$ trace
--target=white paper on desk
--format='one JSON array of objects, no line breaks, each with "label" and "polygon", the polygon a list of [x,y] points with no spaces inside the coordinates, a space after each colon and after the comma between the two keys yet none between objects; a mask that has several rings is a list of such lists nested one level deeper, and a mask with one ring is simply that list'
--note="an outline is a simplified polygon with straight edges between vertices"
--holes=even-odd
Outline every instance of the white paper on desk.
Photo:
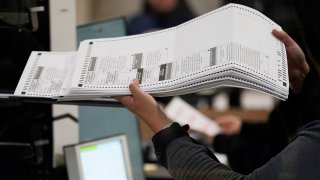
[{"label": "white paper on desk", "polygon": [[174,97],[164,109],[165,112],[168,117],[172,120],[182,125],[188,124],[190,127],[190,129],[203,133],[209,136],[214,136],[222,132],[222,129],[212,120],[194,108],[179,97]]}]

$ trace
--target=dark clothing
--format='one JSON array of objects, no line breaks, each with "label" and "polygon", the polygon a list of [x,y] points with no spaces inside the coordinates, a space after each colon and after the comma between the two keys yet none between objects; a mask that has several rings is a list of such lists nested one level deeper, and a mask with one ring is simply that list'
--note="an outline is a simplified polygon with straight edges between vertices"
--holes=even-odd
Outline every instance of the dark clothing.
[{"label": "dark clothing", "polygon": [[178,180],[183,179],[251,179],[257,179],[261,180],[266,179],[270,180],[283,179],[306,179],[310,180],[315,179],[319,179],[320,173],[320,153],[318,152],[320,148],[320,120],[316,120],[309,123],[301,129],[297,135],[289,145],[281,152],[269,161],[263,166],[259,168],[247,175],[243,175],[233,171],[229,167],[222,164],[215,157],[205,146],[195,143],[193,139],[188,136],[186,128],[182,127],[176,123],[156,134],[153,138],[153,142],[155,146],[156,154],[159,161],[164,167],[166,167],[173,177]]},{"label": "dark clothing", "polygon": [[186,127],[182,127],[175,123],[171,126],[159,132],[153,137],[153,141],[157,157],[160,163],[168,169],[175,179],[280,179],[319,179],[320,175],[320,137],[320,89],[319,74],[311,67],[310,71],[305,80],[302,92],[298,96],[291,93],[287,101],[281,102],[277,108],[271,113],[269,123],[265,126],[259,126],[259,130],[255,131],[246,124],[241,135],[233,137],[229,136],[217,138],[215,143],[224,143],[225,147],[217,150],[224,151],[229,155],[228,159],[231,163],[238,162],[237,167],[246,166],[251,168],[251,171],[245,176],[220,163],[217,159],[205,146],[197,144],[187,133]]},{"label": "dark clothing", "polygon": [[260,124],[244,123],[240,133],[236,135],[225,135],[221,134],[216,136],[213,145],[215,151],[227,154],[230,165],[232,169],[240,173],[247,174],[264,164],[287,146],[300,128],[311,121],[309,120],[320,119],[320,94],[319,96],[320,89],[319,84],[320,86],[319,78],[317,73],[312,67],[306,79],[302,93],[298,95],[293,95],[291,92],[287,101],[280,102],[280,103],[271,113],[268,119],[268,123]]},{"label": "dark clothing", "polygon": [[228,158],[228,162],[231,168],[235,171],[243,174],[247,174],[251,172],[258,167],[262,166],[264,164],[279,151],[272,151],[270,147],[271,142],[266,134],[270,134],[267,132],[268,128],[267,124],[262,123],[256,124],[244,123],[242,126],[241,132],[246,132],[239,134],[233,135],[229,135],[221,134],[216,136],[213,143],[213,147],[215,151],[221,153],[226,154]]},{"label": "dark clothing", "polygon": [[170,12],[163,13],[155,12],[149,5],[147,1],[145,3],[145,7],[144,12],[133,17],[128,21],[128,34],[132,35],[137,34],[145,33],[147,32],[159,30],[176,26],[180,24],[190,20],[194,18],[195,16],[185,0],[179,0],[177,5],[175,9],[174,9]]},{"label": "dark clothing", "polygon": [[[267,14],[273,19],[280,23],[285,30],[301,46],[307,57],[307,62],[311,65],[311,69],[304,87],[303,93],[297,96],[291,93],[288,100],[280,103],[272,112],[268,120],[268,124],[263,124],[255,125],[245,123],[239,135],[227,136],[229,135],[218,135],[215,139],[213,147],[216,151],[227,154],[230,165],[235,171],[247,174],[251,172],[265,163],[272,157],[281,151],[292,139],[292,138],[300,128],[311,120],[320,119],[320,83],[319,78],[316,74],[316,69],[320,70],[319,66],[315,64],[317,60],[319,65],[320,55],[319,47],[320,39],[320,24],[318,20],[320,17],[319,9],[320,5],[320,1],[302,1],[294,0],[289,2],[275,1],[265,1],[265,10],[274,14]],[[276,4],[281,4],[282,9],[287,9],[289,12],[284,14],[285,16],[279,16],[285,12],[280,10]],[[281,20],[281,17],[287,18]]]}]

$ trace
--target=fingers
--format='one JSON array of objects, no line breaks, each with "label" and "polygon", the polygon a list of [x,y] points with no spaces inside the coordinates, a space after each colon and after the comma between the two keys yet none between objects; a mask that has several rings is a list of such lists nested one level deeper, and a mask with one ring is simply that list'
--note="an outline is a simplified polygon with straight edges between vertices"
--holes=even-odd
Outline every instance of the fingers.
[{"label": "fingers", "polygon": [[[125,96],[115,96],[113,97],[125,106],[128,107],[131,107],[132,106],[134,102],[132,101],[134,101],[132,96],[127,95]],[[137,79],[133,79],[132,83],[129,86],[129,88],[132,94],[135,94],[132,92],[138,91],[135,89],[139,88],[139,81]]]},{"label": "fingers", "polygon": [[275,29],[273,29],[272,32],[273,35],[278,39],[286,45],[284,46],[292,46],[295,42],[286,32],[277,30]]},{"label": "fingers", "polygon": [[142,88],[139,87],[139,82],[136,78],[132,80],[134,81],[129,85],[129,89],[132,94],[133,98],[137,98],[141,97],[145,95],[145,93],[142,89]]},{"label": "fingers", "polygon": [[127,107],[131,106],[131,105],[133,102],[132,96],[115,96],[113,97],[125,106]]},{"label": "fingers", "polygon": [[140,84],[138,79],[136,78],[134,78],[132,82],[133,83],[137,85],[139,85]]},{"label": "fingers", "polygon": [[119,101],[121,102],[126,100],[127,98],[126,97],[128,96],[116,96],[112,97]]},{"label": "fingers", "polygon": [[135,103],[135,100],[139,100],[140,101],[145,98],[147,94],[139,87],[139,81],[137,79],[133,79],[132,83],[129,85],[129,89],[132,94],[132,96],[128,95],[124,96],[115,96],[114,98],[124,105],[125,106],[129,108],[133,107]]}]

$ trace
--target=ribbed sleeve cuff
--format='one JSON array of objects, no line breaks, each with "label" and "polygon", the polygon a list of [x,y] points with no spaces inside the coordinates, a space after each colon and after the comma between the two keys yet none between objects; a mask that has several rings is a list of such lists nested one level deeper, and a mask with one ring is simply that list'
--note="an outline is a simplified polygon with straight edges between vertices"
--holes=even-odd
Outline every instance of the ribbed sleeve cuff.
[{"label": "ribbed sleeve cuff", "polygon": [[167,168],[166,151],[166,149],[167,145],[175,139],[181,137],[185,136],[189,136],[187,132],[189,128],[189,125],[180,126],[178,123],[174,122],[169,127],[162,130],[155,134],[152,139],[154,145],[155,151],[155,153],[160,164]]}]

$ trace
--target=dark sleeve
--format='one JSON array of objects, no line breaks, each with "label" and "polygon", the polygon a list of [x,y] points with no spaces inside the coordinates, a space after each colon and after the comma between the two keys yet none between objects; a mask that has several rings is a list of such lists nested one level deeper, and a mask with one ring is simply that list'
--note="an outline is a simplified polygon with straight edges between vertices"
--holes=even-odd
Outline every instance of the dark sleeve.
[{"label": "dark sleeve", "polygon": [[152,140],[154,144],[156,155],[158,160],[163,166],[167,168],[169,172],[176,180],[181,179],[188,179],[192,180],[197,179],[210,179],[214,178],[223,179],[239,179],[243,176],[231,170],[228,166],[221,164],[218,160],[209,149],[205,146],[197,144],[187,133],[188,127],[186,126],[182,127],[177,123],[173,123],[171,126],[159,132],[154,136]]},{"label": "dark sleeve", "polygon": [[319,179],[320,175],[320,161],[319,163],[320,155],[319,151],[320,147],[320,120],[316,120],[309,123],[301,129],[290,144],[277,155],[264,165],[253,172],[252,175],[258,179],[304,179],[313,180]]},{"label": "dark sleeve", "polygon": [[[177,130],[185,131],[187,130],[177,125],[174,127],[170,127],[157,133],[153,138],[154,145],[160,162],[165,166],[174,178],[178,180],[190,179],[263,179],[317,179],[320,175],[320,162],[319,164],[320,154],[318,151],[320,148],[320,121],[313,121],[300,131],[292,143],[291,143],[280,153],[260,168],[245,176],[233,171],[228,167],[220,163],[206,147],[196,143],[186,134],[174,137],[166,136],[167,132],[173,133]],[[163,140],[166,142],[167,146],[158,146]],[[159,136],[166,137],[165,139],[159,139]],[[158,156],[160,153],[163,156]]]}]

